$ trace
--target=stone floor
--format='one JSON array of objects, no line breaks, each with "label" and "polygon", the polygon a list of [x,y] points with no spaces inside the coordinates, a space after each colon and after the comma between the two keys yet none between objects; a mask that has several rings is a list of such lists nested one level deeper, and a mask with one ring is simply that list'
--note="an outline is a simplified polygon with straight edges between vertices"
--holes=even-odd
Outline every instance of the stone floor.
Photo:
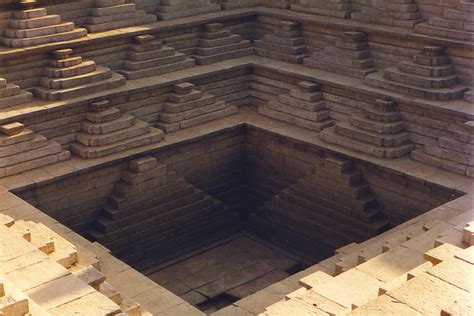
[{"label": "stone floor", "polygon": [[149,278],[202,310],[205,314],[210,314],[238,300],[256,292],[274,283],[282,280],[302,269],[302,265],[294,258],[290,257],[282,250],[269,245],[253,236],[239,234],[221,243],[197,252],[192,257],[150,270],[146,272]]}]

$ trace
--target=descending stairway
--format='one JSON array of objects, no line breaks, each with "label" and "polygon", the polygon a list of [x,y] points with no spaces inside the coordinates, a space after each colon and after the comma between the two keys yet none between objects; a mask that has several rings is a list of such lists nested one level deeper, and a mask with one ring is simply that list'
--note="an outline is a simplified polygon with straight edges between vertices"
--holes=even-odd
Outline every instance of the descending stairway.
[{"label": "descending stairway", "polygon": [[18,122],[13,122],[0,126],[0,178],[20,173],[54,163],[66,160],[70,158],[70,152],[62,150],[61,145],[42,136],[28,129],[22,124]]},{"label": "descending stairway", "polygon": [[346,75],[362,78],[371,73],[376,71],[367,40],[367,35],[363,32],[344,32],[343,38],[336,41],[335,46],[325,46],[323,51],[315,52],[313,56],[304,60],[304,64],[310,67]]},{"label": "descending stairway", "polygon": [[445,9],[442,17],[430,17],[427,23],[420,23],[415,26],[415,32],[432,37],[455,40],[468,42],[472,43],[474,40],[474,1],[470,0],[460,0],[456,9]]},{"label": "descending stairway", "polygon": [[96,65],[94,61],[85,61],[79,56],[73,56],[72,48],[53,51],[54,59],[50,60],[50,65],[44,69],[44,76],[40,80],[41,87],[35,87],[33,91],[36,97],[51,101],[56,100],[62,100],[82,96],[86,94],[90,94],[104,90],[116,88],[125,84],[125,78],[113,72],[108,68]]},{"label": "descending stairway", "polygon": [[[315,259],[321,260],[327,253],[350,242],[366,240],[382,232],[388,228],[389,224],[384,218],[382,211],[377,206],[377,199],[371,194],[369,186],[364,182],[362,173],[354,169],[350,161],[334,158],[326,158],[323,166],[315,168],[314,172],[299,179],[296,183],[277,193],[270,201],[266,203],[264,208],[251,216],[250,220],[252,229],[258,234],[262,231],[271,232],[273,227],[280,227],[281,234],[270,233],[266,237],[277,243],[287,242],[287,249],[297,249],[304,246],[303,241],[310,250],[305,255],[313,254]],[[321,252],[318,257],[317,249]],[[266,228],[260,231],[261,226]]]},{"label": "descending stairway", "polygon": [[155,125],[167,133],[207,122],[237,113],[238,109],[236,106],[230,105],[223,101],[217,101],[215,97],[208,93],[204,93],[197,89],[194,84],[187,82],[183,82],[173,86],[173,91],[168,96],[168,101],[164,105],[163,113],[160,113],[159,122]]},{"label": "descending stairway", "polygon": [[449,57],[446,53],[444,47],[430,46],[425,46],[420,54],[415,55],[412,61],[401,61],[397,67],[391,67],[383,71],[383,74],[379,72],[366,76],[365,81],[369,85],[404,94],[410,95],[415,97],[434,100],[445,101],[462,98],[464,93],[468,88],[459,84],[454,66],[450,62]]},{"label": "descending stairway", "polygon": [[412,29],[415,25],[421,21],[421,16],[418,5],[414,0],[371,0],[371,6],[366,6],[362,7],[361,11],[356,12],[352,12],[351,19],[375,24],[381,24]]},{"label": "descending stairway", "polygon": [[401,119],[401,114],[396,108],[396,103],[393,101],[379,100],[364,109],[361,117],[355,115],[351,117],[350,123],[343,122],[339,122],[333,127],[326,129],[321,132],[321,138],[328,142],[337,144],[342,146],[348,148],[367,153],[380,158],[398,158],[408,154],[414,149],[414,145],[410,141],[410,136],[408,132],[405,132],[405,124]]},{"label": "descending stairway", "polygon": [[301,64],[306,56],[307,58],[307,49],[301,29],[301,25],[299,23],[291,21],[281,21],[279,26],[274,28],[272,34],[265,34],[261,40],[254,40],[255,52],[257,55],[283,61]]},{"label": "descending stairway", "polygon": [[0,109],[4,109],[13,106],[30,102],[32,101],[32,94],[28,92],[21,90],[19,86],[14,84],[9,84],[6,79],[0,77]]},{"label": "descending stairway", "polygon": [[215,12],[220,10],[220,5],[209,0],[196,0],[192,1],[186,0],[165,0],[160,2],[160,4],[157,9],[157,13],[156,14],[159,20],[167,20],[190,16],[194,16],[207,13]]},{"label": "descending stairway", "polygon": [[205,25],[204,26],[204,32],[200,32],[199,44],[193,57],[198,65],[205,65],[214,63],[225,60],[251,55],[253,51],[252,43],[248,40],[243,40],[240,35],[233,34],[228,30],[223,30],[223,24],[219,23],[210,23]]},{"label": "descending stairway", "polygon": [[91,33],[101,32],[143,24],[154,23],[157,19],[155,15],[148,14],[142,10],[137,10],[135,3],[130,3],[123,0],[94,0],[94,6],[91,10],[90,15],[86,19],[86,23],[84,27]]},{"label": "descending stairway", "polygon": [[438,138],[436,142],[428,144],[412,152],[412,158],[433,165],[458,173],[467,175],[474,178],[474,121],[469,121],[462,124],[451,124],[451,125],[447,134]]},{"label": "descending stairway", "polygon": [[73,22],[61,22],[61,17],[58,15],[48,15],[45,8],[38,8],[36,9],[30,9],[15,11],[13,13],[13,19],[10,20],[8,26],[3,33],[4,37],[0,37],[0,43],[10,47],[29,47],[51,43],[68,41],[81,38],[87,36],[87,30],[82,28],[76,28]]},{"label": "descending stairway", "polygon": [[472,210],[465,213],[456,212],[452,209],[449,215],[443,210],[429,212],[377,237],[360,244],[350,244],[338,250],[335,257],[340,257],[340,263],[348,263],[350,258],[360,258],[333,274],[328,274],[322,265],[318,264],[308,269],[313,273],[300,280],[301,288],[287,295],[286,299],[269,306],[262,315],[269,316],[296,314],[315,315],[338,314],[372,315],[388,313],[392,315],[459,315],[472,313],[472,293],[474,287],[471,281],[474,275],[472,216]]},{"label": "descending stairway", "polygon": [[76,142],[71,145],[71,150],[75,153],[85,158],[97,158],[134,148],[147,145],[161,141],[165,134],[160,130],[152,127],[147,123],[137,119],[131,115],[127,114],[122,114],[120,110],[115,107],[111,106],[108,100],[93,103],[89,106],[89,110],[86,114],[86,121],[82,123],[82,131],[76,135]]},{"label": "descending stairway", "polygon": [[258,110],[261,114],[302,127],[317,131],[319,131],[332,125],[333,121],[329,119],[329,113],[325,108],[325,103],[322,99],[322,95],[319,84],[310,82],[302,81],[297,84],[298,89],[291,89],[289,94],[281,94],[278,101],[270,101],[268,104],[260,106]]},{"label": "descending stairway", "polygon": [[[84,247],[77,247],[43,224],[30,221],[16,220],[0,212],[0,247],[2,251],[0,257],[0,268],[2,275],[0,282],[0,313],[7,316],[20,315],[39,315],[37,316],[74,314],[93,315],[114,314],[123,312],[129,315],[150,315],[146,311],[142,311],[139,304],[121,295],[115,288],[105,281],[105,277],[100,271],[100,263],[96,255]],[[67,295],[63,292],[68,289]]]},{"label": "descending stairway", "polygon": [[172,171],[168,169],[167,165],[159,164],[156,158],[150,157],[145,157],[130,161],[128,170],[124,171],[121,181],[115,185],[114,193],[110,197],[100,216],[96,219],[88,235],[93,239],[106,246],[126,261],[141,269],[153,266],[173,257],[195,249],[208,243],[233,234],[237,231],[239,226],[237,214],[228,211],[221,202],[206,195]]},{"label": "descending stairway", "polygon": [[291,6],[291,10],[307,13],[326,16],[342,18],[347,19],[351,17],[352,7],[351,0],[334,0],[330,1],[324,0],[299,0]]},{"label": "descending stairway", "polygon": [[184,54],[175,51],[175,49],[171,47],[162,45],[160,41],[156,40],[154,36],[150,35],[142,35],[134,37],[135,43],[130,47],[130,51],[126,60],[124,60],[124,69],[119,71],[118,72],[130,80],[163,74],[195,66],[195,61]]}]

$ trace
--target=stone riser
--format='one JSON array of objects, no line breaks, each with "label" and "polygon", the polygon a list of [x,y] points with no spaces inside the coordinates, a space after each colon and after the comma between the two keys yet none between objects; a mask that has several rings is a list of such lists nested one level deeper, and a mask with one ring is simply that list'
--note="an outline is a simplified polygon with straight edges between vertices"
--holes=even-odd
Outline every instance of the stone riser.
[{"label": "stone riser", "polygon": [[267,106],[260,106],[258,109],[259,113],[277,120],[283,121],[291,124],[319,132],[320,131],[334,124],[331,120],[327,120],[318,122],[315,122],[296,117],[285,113],[273,110]]},{"label": "stone riser", "polygon": [[342,66],[334,64],[330,64],[319,60],[312,57],[304,59],[304,65],[309,67],[318,69],[330,72],[352,76],[354,77],[363,78],[369,74],[375,72],[376,70],[375,68],[363,69],[359,69]]},{"label": "stone riser", "polygon": [[15,95],[10,97],[4,98],[0,98],[0,109],[4,109],[17,105],[28,103],[32,101],[32,94],[28,92],[24,91],[20,91],[18,95]]},{"label": "stone riser", "polygon": [[207,65],[212,64],[217,62],[241,57],[248,56],[253,54],[253,47],[249,47],[244,49],[236,50],[219,54],[215,55],[207,56],[202,56],[194,55],[193,57],[198,65]]},{"label": "stone riser", "polygon": [[151,23],[156,22],[156,17],[153,15],[146,15],[141,17],[131,19],[115,21],[101,24],[90,24],[84,26],[88,32],[93,33],[103,32],[116,29],[129,27],[137,25],[147,24]]},{"label": "stone riser", "polygon": [[302,64],[304,59],[308,57],[310,55],[305,54],[299,55],[301,56],[290,55],[273,51],[263,49],[256,47],[254,51],[256,55],[273,59],[296,64]]},{"label": "stone riser", "polygon": [[85,29],[78,28],[70,32],[49,35],[30,38],[20,39],[12,39],[8,38],[0,37],[0,43],[10,47],[14,47],[16,48],[42,45],[55,42],[59,42],[68,41],[80,38],[87,36],[87,30]]},{"label": "stone riser", "polygon": [[70,151],[64,151],[60,153],[43,157],[42,157],[21,163],[8,167],[4,168],[0,168],[0,178],[2,177],[9,176],[21,173],[27,171],[35,169],[48,165],[58,162],[66,160],[70,158]]},{"label": "stone riser", "polygon": [[456,30],[447,29],[438,27],[433,27],[426,23],[421,23],[415,26],[415,32],[418,33],[431,36],[437,38],[445,38],[457,40],[470,42],[474,41],[474,32],[468,32]]},{"label": "stone riser", "polygon": [[291,10],[307,13],[326,16],[348,19],[351,17],[351,11],[349,10],[333,10],[321,8],[313,8],[300,5],[296,4],[292,4],[291,6]]},{"label": "stone riser", "polygon": [[187,58],[184,60],[179,62],[175,62],[171,64],[164,65],[157,67],[152,67],[147,69],[132,71],[134,70],[122,70],[116,71],[125,76],[128,80],[132,80],[159,75],[184,69],[189,68],[195,66],[195,60]]},{"label": "stone riser", "polygon": [[191,9],[189,9],[173,12],[165,13],[167,12],[161,12],[159,11],[164,11],[164,6],[160,6],[158,7],[158,11],[156,14],[159,20],[168,20],[192,16],[209,13],[216,12],[220,10],[220,5],[216,4],[214,4],[209,6]]}]

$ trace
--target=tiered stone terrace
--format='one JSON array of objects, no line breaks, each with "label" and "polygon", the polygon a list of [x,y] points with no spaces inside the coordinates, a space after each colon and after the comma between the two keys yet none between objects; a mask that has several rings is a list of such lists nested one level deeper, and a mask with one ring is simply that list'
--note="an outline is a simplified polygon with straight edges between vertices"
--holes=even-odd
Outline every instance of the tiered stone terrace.
[{"label": "tiered stone terrace", "polygon": [[71,0],[66,3],[0,0],[0,133],[0,314],[5,315],[120,315],[326,315],[331,314],[472,315],[473,274],[474,100],[472,0],[354,0],[350,1],[256,0],[135,0]]}]

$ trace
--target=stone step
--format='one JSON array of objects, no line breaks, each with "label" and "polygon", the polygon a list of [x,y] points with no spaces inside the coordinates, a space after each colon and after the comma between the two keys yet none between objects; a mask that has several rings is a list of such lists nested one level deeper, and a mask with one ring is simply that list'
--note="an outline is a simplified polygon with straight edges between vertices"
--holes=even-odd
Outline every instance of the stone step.
[{"label": "stone step", "polygon": [[87,29],[77,28],[72,31],[61,33],[41,36],[28,38],[18,39],[12,39],[8,38],[0,37],[0,42],[7,46],[12,47],[22,47],[35,46],[42,45],[55,42],[61,42],[68,41],[80,38],[87,36]]},{"label": "stone step", "polygon": [[114,21],[109,22],[100,24],[88,24],[83,26],[91,33],[105,32],[111,30],[129,27],[137,25],[149,24],[155,22],[156,22],[156,16],[149,14],[141,15],[140,16],[133,18]]},{"label": "stone step", "polygon": [[[95,82],[104,80],[108,79],[112,77],[112,71],[107,68],[99,66],[95,67],[95,63],[93,63],[91,68],[97,68],[93,71],[89,72],[72,77],[68,77],[64,78],[60,77],[58,78],[42,77],[40,80],[41,86],[46,88],[53,89],[65,89],[72,88],[78,86],[87,84],[91,84]],[[86,67],[87,70],[90,67]]]},{"label": "stone step", "polygon": [[442,88],[434,89],[418,87],[411,85],[398,83],[394,83],[383,78],[383,74],[379,72],[370,74],[365,77],[365,81],[368,85],[385,89],[391,91],[414,96],[420,98],[430,99],[431,100],[446,101],[463,98],[463,93],[469,89],[464,86],[458,85],[448,88]]},{"label": "stone step", "polygon": [[[135,71],[131,70],[121,70],[117,72],[125,76],[128,80],[132,80],[147,77],[155,76],[184,69],[189,68],[195,66],[195,60],[188,58],[184,58],[184,60],[156,67],[153,67]],[[179,59],[183,58],[180,55]]]},{"label": "stone step", "polygon": [[8,28],[4,30],[5,36],[11,39],[23,39],[44,36],[60,33],[69,32],[73,31],[75,27],[73,22],[66,22],[60,24],[41,27],[28,29],[18,29]]},{"label": "stone step", "polygon": [[242,39],[240,35],[234,34],[228,35],[230,36],[214,39],[210,39],[200,38],[199,41],[199,47],[203,47],[207,48],[218,47],[232,44],[239,43]]},{"label": "stone step", "polygon": [[331,55],[326,50],[323,52],[315,52],[312,57],[315,61],[324,63],[328,64],[332,64],[345,67],[353,68],[361,70],[368,69],[374,69],[374,63],[373,59],[359,59],[347,58],[337,55]]},{"label": "stone step", "polygon": [[349,19],[351,15],[351,11],[349,10],[342,11],[338,10],[333,10],[322,8],[314,8],[297,4],[291,4],[291,10],[301,12],[312,14],[327,16],[341,18],[345,19]]},{"label": "stone step", "polygon": [[[395,17],[391,16],[383,16],[380,10],[371,14],[367,14],[360,12],[351,12],[351,19],[356,21],[360,21],[374,24],[391,25],[391,26],[407,28],[412,29],[420,22],[419,17],[419,13],[415,13],[405,14],[405,16],[401,16],[396,13]],[[392,11],[389,15],[393,15]]]},{"label": "stone step", "polygon": [[128,13],[133,12],[137,9],[136,8],[134,3],[126,3],[118,5],[103,7],[96,7],[91,9],[90,14],[93,16],[106,16],[119,14],[124,13]]},{"label": "stone step", "polygon": [[[371,53],[369,49],[359,48],[356,50],[346,49],[338,47],[332,46],[328,46],[323,48],[325,53],[335,56],[342,57],[359,60],[369,60],[371,57]],[[358,46],[359,45],[363,45],[367,42],[356,42]],[[344,42],[340,44],[349,44]]]},{"label": "stone step", "polygon": [[122,114],[119,118],[109,121],[101,123],[96,123],[86,122],[82,123],[82,131],[88,134],[95,135],[101,135],[128,128],[134,125],[136,119],[132,115],[126,114]]},{"label": "stone step", "polygon": [[49,60],[49,64],[55,68],[66,68],[75,66],[80,64],[83,62],[82,57],[78,56],[76,57],[71,57],[63,59],[57,60]]},{"label": "stone step", "polygon": [[305,54],[294,56],[296,55],[290,55],[273,51],[269,50],[266,50],[255,46],[254,50],[256,55],[269,58],[296,64],[302,64],[304,59],[308,57],[310,55]]},{"label": "stone step", "polygon": [[440,77],[425,77],[418,75],[403,72],[396,67],[393,67],[385,69],[384,74],[384,78],[388,80],[403,84],[415,86],[423,88],[432,89],[448,88],[453,86],[458,83],[458,79],[457,75],[451,75]]},{"label": "stone step", "polygon": [[215,96],[209,94],[203,93],[201,97],[202,98],[200,98],[196,100],[192,100],[182,103],[178,103],[168,102],[164,104],[164,112],[169,113],[178,113],[189,110],[197,108],[211,104],[216,102],[215,97]]},{"label": "stone step", "polygon": [[402,132],[405,128],[405,124],[401,121],[397,122],[390,122],[388,123],[384,122],[380,122],[367,119],[353,116],[351,119],[351,125],[357,128],[363,129],[371,132],[385,134],[394,134]]},{"label": "stone step", "polygon": [[397,111],[391,110],[387,111],[383,111],[377,110],[377,108],[375,105],[374,109],[369,109],[371,108],[364,109],[364,115],[367,119],[378,122],[392,123],[396,124],[395,123],[401,120],[401,113]]},{"label": "stone step", "polygon": [[1,88],[0,89],[0,97],[1,99],[11,97],[19,94],[20,90],[20,88],[19,86],[15,84],[7,83],[5,87]]},{"label": "stone step", "polygon": [[272,101],[267,104],[267,107],[275,111],[277,111],[303,119],[310,121],[316,122],[325,120],[329,119],[329,112],[325,110],[315,111],[309,111],[296,107],[288,106],[284,104],[277,102]]},{"label": "stone step", "polygon": [[428,20],[428,24],[433,27],[449,29],[453,29],[461,31],[472,32],[474,31],[474,23],[459,21],[445,20],[447,19],[433,17]]},{"label": "stone step", "polygon": [[2,177],[9,176],[25,172],[26,171],[36,169],[44,166],[63,161],[69,159],[71,155],[69,151],[63,151],[60,153],[56,154],[33,159],[27,161],[3,168],[0,168],[0,178]]},{"label": "stone step", "polygon": [[258,48],[260,48],[266,50],[274,51],[279,53],[291,55],[299,55],[306,54],[307,50],[306,46],[288,46],[270,42],[263,40],[256,40],[255,42],[254,40],[254,45]]},{"label": "stone step", "polygon": [[33,140],[36,136],[34,132],[28,129],[23,129],[22,131],[14,135],[8,135],[1,133],[0,136],[0,148],[5,148],[3,147],[8,146],[16,144]]},{"label": "stone step", "polygon": [[212,4],[191,8],[184,8],[177,9],[179,10],[174,9],[170,11],[163,5],[158,5],[158,11],[156,14],[159,20],[167,20],[180,18],[184,17],[193,16],[220,11],[220,4],[212,3]]},{"label": "stone step", "polygon": [[10,283],[2,280],[3,290],[4,295],[0,295],[0,309],[4,315],[24,315],[30,313],[29,301],[29,297],[24,294],[23,291],[19,290]]},{"label": "stone step", "polygon": [[[22,134],[29,138],[21,142],[12,144],[7,146],[0,146],[0,158],[2,158],[15,155],[32,150],[44,147],[48,145],[48,142],[46,138],[38,134],[32,133],[34,132],[29,131],[28,134]],[[21,133],[16,135],[22,135]],[[16,136],[15,134],[12,138]],[[23,135],[19,137],[24,137]]]},{"label": "stone step", "polygon": [[[194,55],[193,57],[198,65],[206,65],[226,60],[252,55],[253,53],[253,47],[249,47],[247,48],[234,50],[223,53],[218,54],[209,56],[204,56]],[[246,43],[244,46],[248,46]]]},{"label": "stone step", "polygon": [[[103,80],[97,82],[87,83],[72,88],[66,89],[55,90],[42,87],[35,87],[33,90],[35,95],[42,99],[51,101],[58,100],[63,100],[82,96],[88,94],[94,93],[105,90],[116,88],[121,86],[125,84],[125,79],[123,76],[113,73],[109,79]],[[100,65],[96,67],[100,70]]]},{"label": "stone step", "polygon": [[422,149],[419,149],[412,151],[411,156],[413,159],[432,165],[461,174],[467,174],[467,165],[459,163],[447,160],[443,158],[439,158],[425,153]]},{"label": "stone step", "polygon": [[341,66],[336,64],[331,63],[327,63],[319,60],[314,57],[305,58],[303,63],[309,67],[318,69],[330,72],[347,75],[359,78],[363,78],[369,74],[375,72],[376,70],[375,68],[361,69],[353,68],[345,66]]},{"label": "stone step", "polygon": [[87,158],[97,158],[123,151],[142,146],[148,145],[162,140],[164,136],[163,132],[157,129],[153,129],[148,132],[144,132],[145,128],[139,127],[138,135],[130,138],[130,134],[123,138],[118,137],[119,140],[105,145],[95,146],[86,146],[81,143],[73,143],[71,146],[71,150],[82,157]]},{"label": "stone step", "polygon": [[173,56],[175,53],[175,49],[171,47],[167,46],[164,46],[160,44],[159,48],[155,50],[147,50],[142,52],[132,51],[128,54],[128,60],[134,62],[146,61],[165,57]]},{"label": "stone step", "polygon": [[24,91],[20,91],[19,94],[10,97],[4,98],[0,98],[0,109],[3,109],[11,107],[17,105],[28,103],[32,101],[32,95],[30,92]]},{"label": "stone step", "polygon": [[473,1],[468,0],[463,1],[461,0],[457,7],[458,10],[464,12],[474,13],[474,3],[471,2]]},{"label": "stone step", "polygon": [[0,158],[0,168],[2,168],[18,164],[43,157],[52,155],[60,153],[62,150],[60,145],[56,143],[52,142],[48,142],[46,146],[40,147],[17,153],[17,154]]},{"label": "stone step", "polygon": [[197,47],[196,50],[196,54],[201,57],[209,56],[213,56],[225,53],[238,51],[246,48],[250,48],[252,46],[250,41],[246,40],[244,40],[238,43],[230,44],[217,47]]},{"label": "stone step", "polygon": [[[464,93],[464,99],[465,101],[470,103],[474,103],[474,90],[469,90]],[[1,101],[0,99],[0,103],[1,105]]]},{"label": "stone step", "polygon": [[455,10],[445,10],[443,15],[445,19],[456,21],[462,21],[470,23],[474,23],[474,17],[471,13],[463,11]]},{"label": "stone step", "polygon": [[48,26],[57,25],[61,23],[61,17],[58,15],[46,15],[37,17],[33,18],[21,19],[16,19],[10,20],[10,27],[20,30],[27,29],[31,29],[44,27]]},{"label": "stone step", "polygon": [[297,117],[278,111],[272,109],[265,105],[258,108],[259,113],[270,117],[274,119],[282,121],[298,126],[316,131],[320,131],[324,129],[333,125],[334,123],[332,120],[328,119],[321,121],[316,122]]},{"label": "stone step", "polygon": [[174,52],[173,54],[169,56],[151,59],[143,61],[134,61],[124,60],[124,66],[126,70],[136,71],[146,69],[153,67],[158,67],[163,65],[176,63],[184,61],[186,59],[186,55],[181,53]]},{"label": "stone step", "polygon": [[410,137],[409,133],[405,133],[403,132],[395,134],[381,134],[373,132],[366,130],[358,129],[351,125],[343,122],[340,122],[335,125],[335,130],[337,134],[350,138],[352,138],[360,141],[378,146],[391,147],[400,145],[405,143],[409,141]]},{"label": "stone step", "polygon": [[44,75],[49,78],[60,79],[64,79],[74,77],[91,73],[95,72],[97,68],[95,61],[85,61],[80,64],[72,66],[65,68],[44,68]]},{"label": "stone step", "polygon": [[86,25],[101,25],[113,22],[116,22],[124,20],[128,20],[137,19],[142,17],[146,15],[146,11],[139,10],[137,11],[129,12],[116,14],[112,15],[96,16],[87,16],[86,19]]},{"label": "stone step", "polygon": [[327,142],[336,144],[346,148],[352,149],[357,151],[366,153],[377,157],[390,159],[397,158],[404,156],[411,152],[414,148],[414,144],[404,144],[396,146],[388,147],[372,145],[361,141],[345,137],[337,134],[334,127],[331,127],[321,132],[321,138]]},{"label": "stone step", "polygon": [[43,17],[47,15],[47,12],[45,8],[38,8],[34,9],[22,10],[13,11],[13,18],[16,19],[20,20],[25,19],[29,19]]},{"label": "stone step", "polygon": [[[77,141],[85,146],[103,146],[113,144],[113,143],[122,141],[128,138],[131,138],[148,133],[150,130],[150,126],[146,123],[142,121],[136,120],[132,126],[109,132],[110,133],[96,135],[82,132],[77,134],[76,139]],[[132,121],[133,123],[133,118],[129,117],[126,117],[125,121],[128,125]]]},{"label": "stone step", "polygon": [[415,26],[415,32],[418,33],[431,36],[437,38],[446,38],[463,41],[470,42],[474,41],[474,34],[471,30],[471,32],[449,29],[442,28],[440,27],[436,27],[432,26],[427,23],[420,23]]},{"label": "stone step", "polygon": [[231,31],[229,30],[219,30],[221,31],[211,32],[203,32],[199,33],[199,37],[205,39],[217,39],[226,38],[232,35]]},{"label": "stone step", "polygon": [[273,34],[265,34],[263,38],[263,41],[267,42],[284,46],[288,46],[292,47],[299,46],[304,46],[305,42],[304,37],[284,37]]},{"label": "stone step", "polygon": [[311,112],[324,110],[326,106],[324,100],[310,101],[299,99],[287,94],[282,94],[279,96],[279,100],[281,104],[301,109],[307,111],[311,111]]},{"label": "stone step", "polygon": [[94,123],[102,123],[112,121],[117,119],[121,117],[122,114],[120,110],[114,107],[112,107],[103,111],[95,112],[87,112],[86,114],[86,118],[89,122]]},{"label": "stone step", "polygon": [[415,63],[411,61],[401,61],[398,66],[399,70],[403,72],[424,77],[440,77],[455,76],[455,70],[453,65],[430,66],[422,65]]}]

